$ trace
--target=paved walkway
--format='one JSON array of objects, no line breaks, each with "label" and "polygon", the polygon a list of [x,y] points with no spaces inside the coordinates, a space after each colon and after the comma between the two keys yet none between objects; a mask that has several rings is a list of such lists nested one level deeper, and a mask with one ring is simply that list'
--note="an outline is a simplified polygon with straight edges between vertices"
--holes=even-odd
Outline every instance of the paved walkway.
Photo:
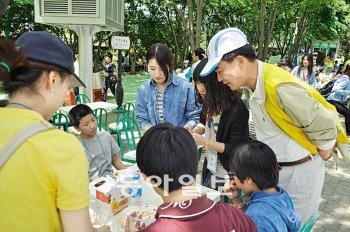
[{"label": "paved walkway", "polygon": [[335,168],[335,163],[332,158],[332,160],[326,162],[326,174],[325,181],[322,193],[321,203],[319,208],[320,216],[318,220],[314,226],[312,231],[317,232],[350,232],[350,165],[345,163],[341,159],[337,171]]}]

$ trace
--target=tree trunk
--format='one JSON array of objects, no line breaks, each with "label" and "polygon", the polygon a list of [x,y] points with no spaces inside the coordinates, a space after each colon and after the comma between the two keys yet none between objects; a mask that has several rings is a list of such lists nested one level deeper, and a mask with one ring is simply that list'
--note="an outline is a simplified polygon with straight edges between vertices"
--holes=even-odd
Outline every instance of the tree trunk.
[{"label": "tree trunk", "polygon": [[303,35],[304,31],[305,30],[307,26],[305,25],[306,21],[307,14],[308,14],[307,10],[306,8],[302,16],[302,17],[298,23],[299,27],[298,25],[299,30],[295,37],[295,41],[294,44],[291,45],[291,50],[290,48],[288,60],[291,61],[293,61],[295,56],[298,52],[298,48],[299,48],[302,42]]},{"label": "tree trunk", "polygon": [[0,3],[0,16],[1,16],[5,13],[7,6],[13,1],[11,0],[1,0]]},{"label": "tree trunk", "polygon": [[188,14],[189,14],[188,17],[189,21],[188,19],[189,26],[188,24],[189,35],[190,47],[191,52],[194,51],[194,37],[193,20],[193,15],[194,9],[193,11],[194,5],[194,0],[188,0],[189,9]]},{"label": "tree trunk", "polygon": [[263,60],[264,62],[265,58],[263,55],[263,50],[265,35],[265,25],[266,7],[266,0],[261,0],[260,9],[259,8],[257,1],[256,3],[255,1],[257,12],[259,12],[259,25],[257,34],[258,36],[258,58]]},{"label": "tree trunk", "polygon": [[[184,11],[180,10],[175,0],[173,0],[173,6],[176,12],[176,14],[178,17],[178,21],[180,25],[181,31],[179,31],[178,36],[183,38],[184,43],[188,43],[189,40],[190,42],[190,46],[194,47],[193,40],[193,35],[192,38],[192,43],[191,40],[191,33],[189,27],[189,23],[186,19],[184,15]],[[180,49],[181,53],[183,54],[183,53],[188,51],[188,45],[184,48]],[[193,5],[192,7],[192,18],[193,16]],[[182,54],[180,58],[183,59],[184,57]],[[192,25],[192,30],[193,28],[193,23]],[[192,20],[193,22],[193,17]],[[190,1],[192,0],[188,0]],[[182,33],[182,37],[181,35]]]},{"label": "tree trunk", "polygon": [[196,29],[195,34],[195,44],[194,49],[200,47],[201,35],[202,16],[203,1],[204,0],[198,0],[197,11]]},{"label": "tree trunk", "polygon": [[175,67],[174,66],[175,69],[177,65],[178,55],[179,48],[178,35],[176,35],[176,33],[170,17],[170,13],[168,7],[165,8],[168,21],[169,26],[171,30],[175,43],[175,56],[174,65]]},{"label": "tree trunk", "polygon": [[266,30],[266,35],[264,43],[263,53],[263,57],[266,57],[267,55],[268,50],[271,40],[272,32],[273,34],[274,24],[276,19],[277,13],[279,10],[280,0],[277,0],[274,7],[271,6],[270,11],[268,22]]},{"label": "tree trunk", "polygon": [[93,58],[94,62],[93,71],[95,72],[102,71],[98,69],[100,69],[99,64],[101,53],[101,48],[103,39],[103,35],[100,31],[100,33],[96,33],[96,38],[98,43],[97,48],[97,49],[94,53],[95,56]]},{"label": "tree trunk", "polygon": [[134,51],[131,58],[131,67],[130,74],[135,75],[136,73],[136,48],[134,45],[133,49],[134,47]]}]

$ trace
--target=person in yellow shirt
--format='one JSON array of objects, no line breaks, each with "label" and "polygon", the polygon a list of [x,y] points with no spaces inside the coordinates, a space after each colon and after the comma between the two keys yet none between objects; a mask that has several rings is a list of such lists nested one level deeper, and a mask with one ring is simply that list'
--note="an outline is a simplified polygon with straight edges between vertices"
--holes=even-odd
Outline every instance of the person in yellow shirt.
[{"label": "person in yellow shirt", "polygon": [[[0,231],[27,231],[31,232],[46,231],[94,231],[89,216],[88,162],[83,148],[79,142],[74,136],[57,129],[48,129],[32,136],[16,149],[0,168]],[[32,124],[49,120],[63,103],[68,89],[85,84],[74,74],[73,55],[69,47],[57,37],[47,32],[28,32],[21,35],[15,43],[6,39],[0,39],[0,85],[2,90],[9,94],[9,102],[7,106],[0,108],[0,153],[4,155],[5,146],[16,132]],[[107,227],[101,227],[102,232],[110,229]]]}]

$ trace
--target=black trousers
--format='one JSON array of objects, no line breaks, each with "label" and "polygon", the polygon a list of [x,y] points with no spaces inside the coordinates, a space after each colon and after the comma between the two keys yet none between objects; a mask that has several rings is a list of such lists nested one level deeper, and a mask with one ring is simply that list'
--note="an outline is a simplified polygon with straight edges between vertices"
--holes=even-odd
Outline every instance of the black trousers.
[{"label": "black trousers", "polygon": [[337,112],[344,116],[345,118],[345,123],[346,131],[347,135],[350,135],[350,110],[343,104],[338,101],[330,100],[328,100],[328,102],[335,106],[337,110]]},{"label": "black trousers", "polygon": [[114,97],[116,96],[115,89],[115,84],[116,84],[115,80],[111,80],[111,78],[109,77],[105,77],[102,87],[102,101],[106,102],[107,91],[109,87],[110,88],[112,93],[113,93]]}]

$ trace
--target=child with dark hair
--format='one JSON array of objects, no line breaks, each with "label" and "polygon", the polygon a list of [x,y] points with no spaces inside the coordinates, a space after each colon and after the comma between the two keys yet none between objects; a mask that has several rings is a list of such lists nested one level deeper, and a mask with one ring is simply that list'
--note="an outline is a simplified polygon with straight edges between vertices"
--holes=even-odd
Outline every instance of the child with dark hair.
[{"label": "child with dark hair", "polygon": [[[144,178],[150,178],[150,182],[157,185],[153,186],[155,190],[162,198],[164,202],[158,209],[156,215],[156,221],[142,231],[166,231],[170,232],[181,231],[185,232],[192,231],[228,231],[245,232],[256,231],[256,227],[249,217],[242,212],[226,204],[216,203],[208,198],[206,195],[200,195],[196,190],[196,185],[195,178],[197,171],[198,162],[196,145],[190,133],[181,127],[175,127],[169,124],[159,124],[149,129],[140,140],[137,147],[136,154],[137,164]],[[136,216],[134,212],[132,215],[128,217],[126,231],[135,231],[133,220]],[[192,189],[189,192],[187,188]]]},{"label": "child with dark hair", "polygon": [[107,53],[104,58],[105,62],[105,67],[104,65],[103,71],[105,78],[102,85],[102,101],[106,101],[108,88],[110,88],[110,89],[114,96],[116,95],[116,90],[115,92],[116,84],[116,66],[112,63],[113,59],[113,55],[111,53]]},{"label": "child with dark hair", "polygon": [[[229,158],[233,149],[240,143],[248,140],[249,135],[248,126],[249,112],[241,99],[241,95],[238,90],[234,91],[217,80],[216,73],[214,72],[206,76],[199,75],[207,63],[207,59],[203,59],[197,66],[193,74],[197,96],[197,101],[203,104],[203,113],[206,117],[204,125],[198,124],[193,131],[192,135],[197,145],[203,145],[206,150],[206,158],[203,167],[202,177],[203,185],[211,188],[216,189],[224,185],[225,179],[229,170]],[[201,135],[205,133],[205,137]],[[205,130],[198,130],[202,128]]]},{"label": "child with dark hair", "polygon": [[108,132],[104,131],[98,131],[97,122],[92,110],[89,106],[83,104],[79,104],[70,110],[69,115],[70,123],[74,126],[76,130],[80,131],[79,139],[85,149],[85,152],[89,161],[89,175],[90,181],[98,177],[109,175],[113,175],[112,165],[117,169],[124,169],[126,168],[119,158],[120,154],[120,149],[118,145],[113,138]]},{"label": "child with dark hair", "polygon": [[233,151],[230,160],[230,174],[231,180],[224,191],[233,193],[228,195],[232,201],[234,206],[238,208],[243,208],[245,203],[239,194],[239,188],[246,194],[250,195],[247,208],[245,213],[253,219],[257,226],[259,232],[265,231],[267,232],[272,231],[287,232],[298,231],[301,223],[300,215],[294,210],[294,206],[288,193],[280,187],[277,186],[279,177],[279,166],[275,155],[271,148],[265,144],[259,141],[251,141],[241,144]]}]

